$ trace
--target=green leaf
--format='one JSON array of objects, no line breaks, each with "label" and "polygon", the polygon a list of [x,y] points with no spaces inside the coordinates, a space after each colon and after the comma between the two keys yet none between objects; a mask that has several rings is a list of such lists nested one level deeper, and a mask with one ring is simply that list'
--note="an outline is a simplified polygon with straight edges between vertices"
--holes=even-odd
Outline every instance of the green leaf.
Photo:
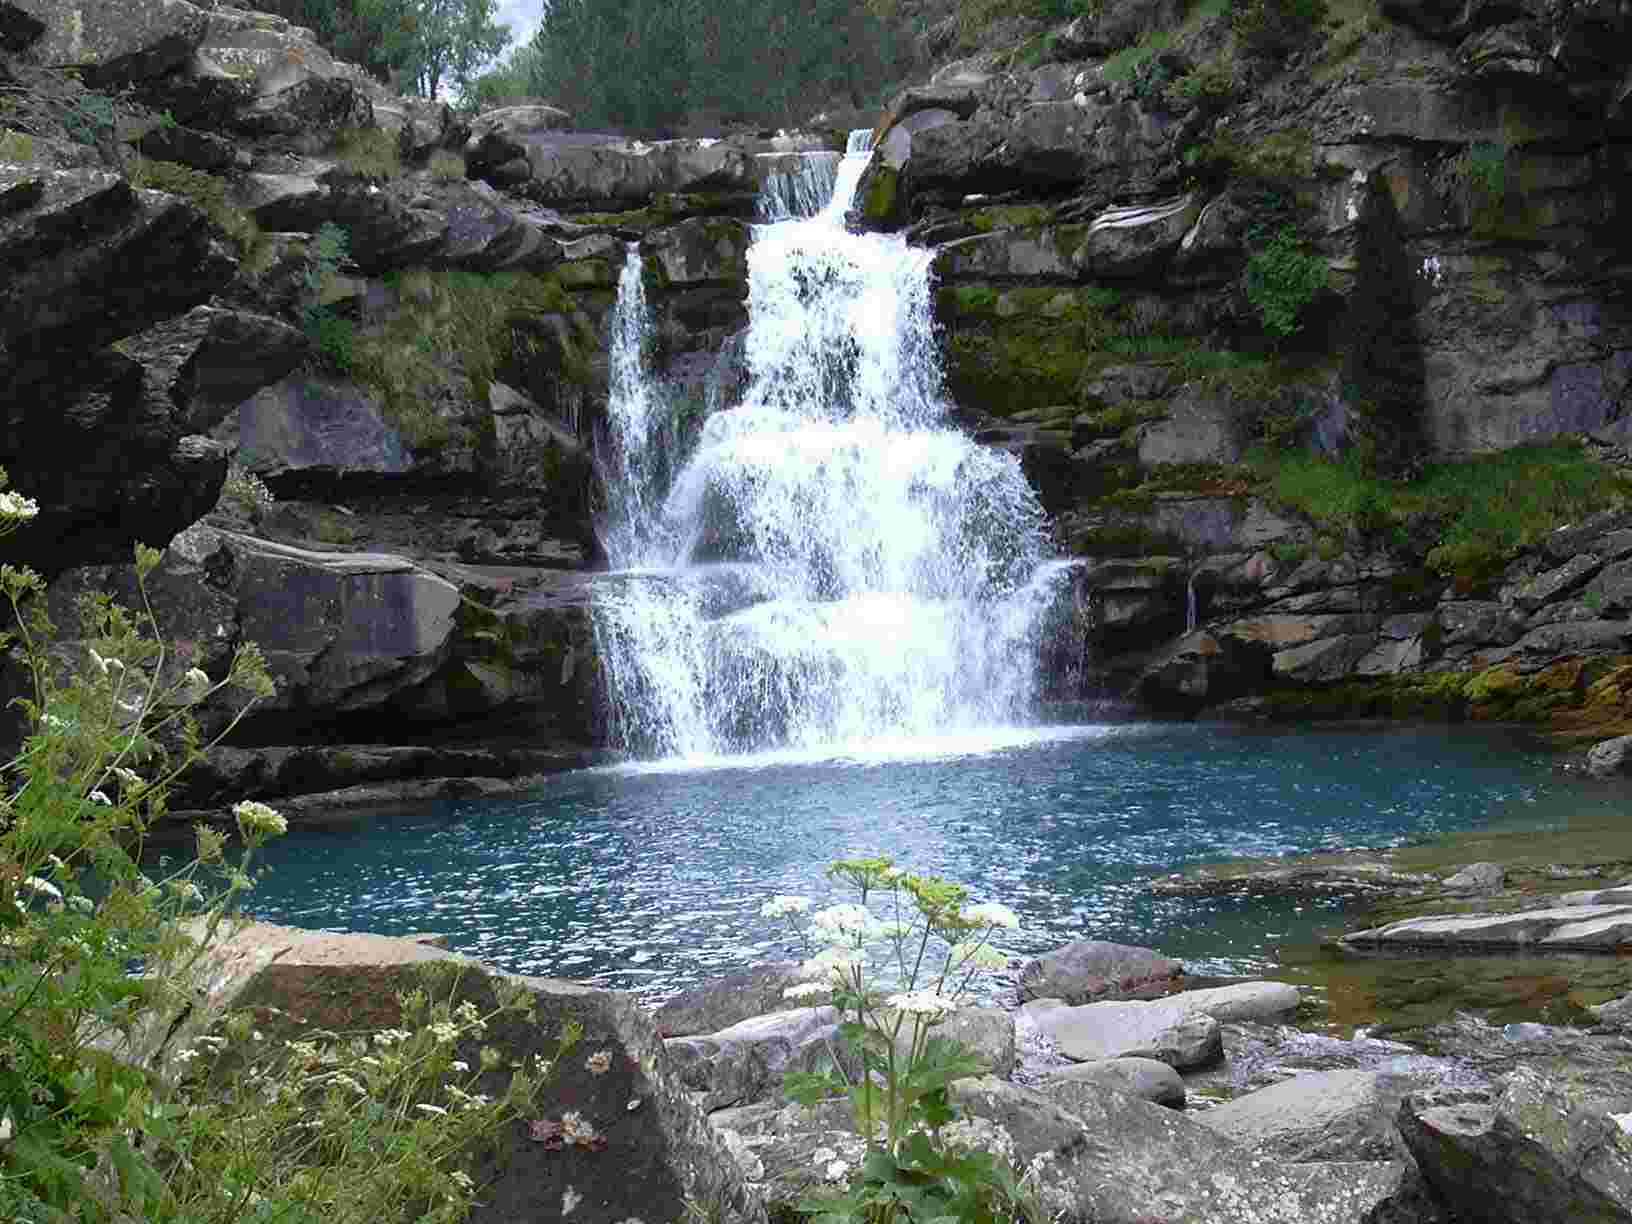
[{"label": "green leaf", "polygon": [[784,1074],[783,1091],[786,1099],[807,1107],[815,1105],[844,1090],[844,1084],[831,1074],[797,1071]]}]

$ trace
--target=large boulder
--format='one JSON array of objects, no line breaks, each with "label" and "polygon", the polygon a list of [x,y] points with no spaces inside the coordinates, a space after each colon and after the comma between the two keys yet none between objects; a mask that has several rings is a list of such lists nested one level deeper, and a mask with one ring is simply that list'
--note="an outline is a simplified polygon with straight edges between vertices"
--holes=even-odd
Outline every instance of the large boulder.
[{"label": "large boulder", "polygon": [[831,1007],[806,1007],[752,1017],[709,1035],[672,1038],[664,1043],[686,1086],[698,1094],[699,1103],[707,1111],[752,1104],[780,1095],[783,1078],[789,1071],[819,1071],[842,1066],[837,1010]]},{"label": "large boulder", "polygon": [[[708,191],[753,191],[757,185],[753,157],[737,144],[716,140],[683,140],[652,143],[581,144],[542,139],[528,144],[525,155],[484,176],[497,184],[514,186],[530,198],[555,207],[638,208],[657,194]],[[526,177],[517,183],[508,168],[520,164]]]},{"label": "large boulder", "polygon": [[181,0],[154,0],[133,4],[126,0],[81,0],[71,5],[54,0],[7,0],[7,5],[42,28],[28,40],[28,56],[39,64],[80,68],[87,83],[100,90],[160,75],[185,63],[207,34],[209,18],[204,6],[196,6]]},{"label": "large boulder", "polygon": [[484,1065],[479,1046],[491,1046],[501,1054],[497,1066],[478,1082],[480,1092],[503,1091],[511,1067],[538,1057],[553,1060],[563,1026],[576,1022],[584,1032],[572,1057],[558,1062],[540,1092],[539,1109],[544,1121],[571,1109],[592,1122],[601,1139],[594,1149],[569,1144],[542,1160],[527,1119],[518,1119],[475,1162],[485,1201],[470,1218],[486,1224],[558,1214],[565,1195],[578,1203],[573,1219],[609,1224],[634,1218],[677,1223],[699,1208],[726,1220],[763,1221],[763,1206],[745,1183],[729,1152],[691,1101],[649,1020],[632,996],[555,980],[511,977],[425,943],[372,935],[316,932],[257,923],[235,934],[200,963],[198,992],[176,1024],[147,1031],[144,1053],[162,1062],[226,1009],[251,1011],[264,1041],[297,1040],[320,1028],[361,1035],[401,1026],[400,993],[450,981],[457,998],[491,1012],[499,990],[517,983],[531,993],[532,1017],[506,1016],[458,1052],[471,1066]]},{"label": "large boulder", "polygon": [[1567,1220],[1574,1224],[1619,1224],[1632,1219],[1632,1138],[1603,1111],[1583,1105],[1565,1086],[1522,1064],[1514,1070],[1499,1096],[1446,1090],[1409,1096],[1399,1114],[1399,1129],[1427,1179],[1459,1216],[1499,1224],[1530,1224],[1542,1220]]},{"label": "large boulder", "polygon": [[1283,983],[1253,982],[1186,992],[1147,1002],[1133,1001],[1101,1002],[1070,1007],[1052,999],[1035,1000],[1024,1005],[1023,1011],[1066,1057],[1081,1062],[1128,1056],[1152,1057],[1179,1068],[1201,1065],[1221,1057],[1217,1027],[1219,1021],[1275,1021],[1295,1010],[1300,1000],[1297,988]]},{"label": "large boulder", "polygon": [[1153,1058],[1124,1057],[1077,1064],[1049,1074],[1037,1087],[1058,1105],[1072,1111],[1085,1093],[1097,1093],[1110,1089],[1171,1108],[1183,1108],[1187,1102],[1183,1080],[1172,1066]]},{"label": "large boulder", "polygon": [[546,105],[517,105],[488,111],[473,120],[464,149],[469,172],[475,177],[485,177],[488,172],[516,159],[524,159],[539,133],[558,131],[571,125],[571,116],[561,109]]},{"label": "large boulder", "polygon": [[751,1018],[776,1011],[808,1006],[785,998],[784,990],[802,980],[798,973],[799,961],[784,961],[751,966],[686,990],[666,1001],[653,1012],[653,1020],[663,1038],[672,1038],[714,1033]]},{"label": "large boulder", "polygon": [[1069,1004],[1081,1004],[1106,999],[1146,998],[1171,993],[1183,973],[1183,963],[1146,948],[1095,940],[1082,940],[1053,951],[1027,963],[1021,971],[1020,988],[1022,1000],[1053,998]]},{"label": "large boulder", "polygon": [[1270,1157],[1295,1163],[1332,1160],[1399,1160],[1405,1152],[1395,1124],[1401,1102],[1413,1087],[1411,1079],[1365,1070],[1308,1071],[1197,1114],[1198,1120],[1218,1133]]}]

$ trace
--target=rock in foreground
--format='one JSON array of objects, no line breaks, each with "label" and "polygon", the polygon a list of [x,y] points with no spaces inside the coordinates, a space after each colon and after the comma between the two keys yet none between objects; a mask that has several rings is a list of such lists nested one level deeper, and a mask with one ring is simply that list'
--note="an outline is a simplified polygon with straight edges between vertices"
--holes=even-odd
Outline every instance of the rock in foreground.
[{"label": "rock in foreground", "polygon": [[[605,1150],[547,1150],[529,1140],[527,1120],[516,1120],[475,1169],[488,1188],[472,1220],[489,1223],[557,1217],[562,1203],[577,1197],[574,1224],[614,1224],[625,1220],[682,1221],[693,1203],[721,1221],[764,1221],[763,1207],[743,1180],[735,1162],[684,1091],[648,1018],[631,996],[556,980],[527,978],[537,1019],[508,1018],[490,1025],[482,1042],[500,1050],[503,1066],[539,1055],[550,1059],[563,1024],[576,1020],[584,1034],[573,1057],[561,1061],[542,1090],[539,1105],[545,1115],[575,1109],[607,1139]],[[322,933],[255,922],[209,956],[205,1013],[216,1015],[228,1008],[253,1010],[268,1039],[294,1038],[317,1027],[364,1034],[397,1026],[402,1018],[396,994],[424,985],[425,965],[462,965],[454,992],[487,1011],[505,975],[421,942],[372,935]],[[481,1054],[475,1042],[460,1054],[474,1065]],[[602,1050],[610,1057],[590,1062]]]}]

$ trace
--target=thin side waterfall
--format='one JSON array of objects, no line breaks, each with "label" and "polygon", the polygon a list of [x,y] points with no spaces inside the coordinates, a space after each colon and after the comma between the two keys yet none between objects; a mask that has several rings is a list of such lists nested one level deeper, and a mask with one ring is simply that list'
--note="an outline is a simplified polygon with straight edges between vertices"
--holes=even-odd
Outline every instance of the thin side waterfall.
[{"label": "thin side waterfall", "polygon": [[1192,569],[1188,576],[1186,588],[1186,634],[1194,632],[1198,626],[1198,606],[1196,586],[1196,570]]},{"label": "thin side waterfall", "polygon": [[635,252],[621,283],[613,334],[612,400],[605,473],[634,487],[612,489],[601,535],[616,573],[599,585],[595,630],[607,673],[614,732],[622,746],[643,755],[700,757],[778,749],[823,749],[978,732],[1023,720],[1031,709],[1041,622],[1068,578],[1045,561],[1042,511],[1013,457],[977,446],[948,424],[931,313],[930,253],[893,236],[848,233],[842,222],[870,154],[864,131],[838,166],[832,196],[816,215],[757,226],[748,256],[750,323],[741,343],[747,383],[734,402],[715,406],[690,454],[674,464],[669,404],[645,360],[647,317]]}]

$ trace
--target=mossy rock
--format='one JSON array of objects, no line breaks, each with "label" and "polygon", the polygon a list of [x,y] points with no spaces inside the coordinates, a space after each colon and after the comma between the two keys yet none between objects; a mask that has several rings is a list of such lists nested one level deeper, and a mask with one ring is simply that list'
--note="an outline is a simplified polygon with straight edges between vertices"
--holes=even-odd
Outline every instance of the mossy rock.
[{"label": "mossy rock", "polygon": [[899,224],[901,211],[900,172],[889,166],[875,163],[868,171],[862,187],[859,211],[864,221],[873,227],[888,228]]}]

